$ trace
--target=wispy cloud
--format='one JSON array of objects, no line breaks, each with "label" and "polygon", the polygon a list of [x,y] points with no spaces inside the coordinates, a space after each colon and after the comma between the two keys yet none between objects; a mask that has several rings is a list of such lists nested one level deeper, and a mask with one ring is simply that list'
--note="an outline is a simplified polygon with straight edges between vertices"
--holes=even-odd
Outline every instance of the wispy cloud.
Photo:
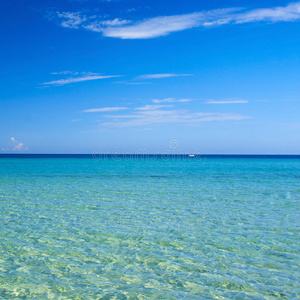
[{"label": "wispy cloud", "polygon": [[167,73],[164,73],[160,74],[147,74],[138,76],[137,78],[146,79],[158,79],[174,77],[188,76],[192,76],[192,74],[181,74]]},{"label": "wispy cloud", "polygon": [[246,100],[222,100],[218,101],[214,100],[208,100],[204,103],[209,104],[241,104],[248,103],[248,101]]},{"label": "wispy cloud", "polygon": [[110,20],[105,19],[101,16],[91,15],[93,16],[88,16],[83,12],[79,11],[77,12],[58,12],[50,14],[50,19],[57,18],[60,20],[60,25],[63,27],[76,29],[81,28],[97,32],[103,32],[104,28],[108,28],[121,27],[132,22],[129,20],[123,20],[119,18],[115,18]]},{"label": "wispy cloud", "polygon": [[192,101],[192,99],[179,99],[177,100],[173,98],[166,98],[164,99],[160,99],[162,100],[157,99],[153,99],[152,102],[155,103],[159,104],[160,103],[184,103]]},{"label": "wispy cloud", "polygon": [[55,75],[73,75],[71,76],[83,75],[87,76],[88,75],[100,75],[102,74],[91,72],[86,72],[70,71],[61,71],[57,72],[53,72],[50,74]]},{"label": "wispy cloud", "polygon": [[131,85],[139,85],[150,84],[154,84],[151,82],[134,82],[120,81],[115,81],[114,83],[124,84]]},{"label": "wispy cloud", "polygon": [[52,85],[60,86],[63,85],[80,82],[87,81],[105,79],[119,77],[122,75],[86,75],[79,77],[75,77],[64,79],[55,80],[48,82],[42,83],[42,84],[47,86]]},{"label": "wispy cloud", "polygon": [[69,28],[73,28],[78,29],[81,24],[86,21],[87,21],[87,17],[85,16],[80,12],[57,12],[57,16],[63,20],[61,23],[61,26],[64,27]]},{"label": "wispy cloud", "polygon": [[114,28],[110,27],[103,29],[103,36],[125,39],[142,39],[158,37],[167,35],[173,32],[185,30],[190,28],[197,27],[201,25],[201,21],[204,17],[204,13],[194,13],[181,15],[167,16],[161,16],[138,22],[132,25],[128,26]]},{"label": "wispy cloud", "polygon": [[104,28],[111,27],[119,27],[127,24],[132,22],[129,20],[122,20],[118,18],[116,18],[112,20],[96,21],[94,21],[89,24],[81,26],[85,29],[86,29],[97,32],[103,32]]},{"label": "wispy cloud", "polygon": [[66,71],[62,71],[58,72],[53,72],[50,74],[55,75],[78,75],[79,73],[80,72]]},{"label": "wispy cloud", "polygon": [[242,23],[252,22],[267,21],[273,22],[286,21],[292,21],[299,20],[300,18],[300,2],[296,2],[288,5],[284,7],[279,7],[260,9],[253,10],[239,15],[235,17],[235,22],[239,24]]},{"label": "wispy cloud", "polygon": [[107,122],[102,120],[100,126],[115,127],[126,127],[147,126],[157,124],[176,123],[187,124],[185,125],[199,124],[203,122],[220,121],[238,121],[248,119],[251,117],[245,115],[233,114],[211,113],[193,112],[186,110],[176,110],[154,109],[147,109],[145,110],[137,110],[131,114],[123,115],[105,115],[104,118],[110,119]]},{"label": "wispy cloud", "polygon": [[96,108],[84,110],[82,112],[86,113],[103,112],[110,112],[124,110],[129,108],[126,107],[105,107],[101,108]]},{"label": "wispy cloud", "polygon": [[5,151],[26,151],[30,150],[26,147],[25,148],[23,143],[16,140],[15,137],[11,137],[10,141],[11,139],[12,143],[13,141],[14,147],[10,148],[3,148],[0,150]]},{"label": "wispy cloud", "polygon": [[151,110],[156,110],[161,108],[172,107],[174,106],[172,105],[146,105],[142,107],[138,107],[134,109],[136,110],[140,110],[144,111]]},{"label": "wispy cloud", "polygon": [[60,21],[60,25],[64,27],[77,29],[80,28],[100,32],[105,36],[123,39],[147,39],[165,36],[171,33],[199,27],[204,27],[219,26],[227,24],[240,24],[254,22],[292,22],[300,19],[300,1],[283,6],[250,10],[242,8],[237,8],[219,9],[207,11],[197,12],[187,14],[166,16],[160,16],[134,22],[130,20],[115,19],[109,20],[104,19],[99,16],[93,16],[89,17],[81,12],[57,12],[56,16]]}]

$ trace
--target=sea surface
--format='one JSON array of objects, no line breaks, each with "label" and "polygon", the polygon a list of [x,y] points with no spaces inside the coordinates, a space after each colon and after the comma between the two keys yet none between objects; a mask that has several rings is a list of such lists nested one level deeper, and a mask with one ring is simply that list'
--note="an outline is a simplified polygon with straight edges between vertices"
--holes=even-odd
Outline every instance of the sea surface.
[{"label": "sea surface", "polygon": [[300,189],[300,157],[233,156],[169,157],[129,157],[55,156],[2,156],[0,158],[0,299],[140,299],[300,299],[299,211]]}]

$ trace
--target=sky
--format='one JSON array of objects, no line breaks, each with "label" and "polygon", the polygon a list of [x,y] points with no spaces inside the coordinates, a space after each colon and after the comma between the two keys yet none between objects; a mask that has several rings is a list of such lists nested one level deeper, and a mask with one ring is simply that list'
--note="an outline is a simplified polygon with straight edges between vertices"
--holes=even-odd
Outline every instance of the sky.
[{"label": "sky", "polygon": [[300,154],[300,2],[276,0],[185,0],[144,0],[1,0],[0,5],[0,35],[1,39],[0,56],[0,153],[176,153],[231,154]]}]

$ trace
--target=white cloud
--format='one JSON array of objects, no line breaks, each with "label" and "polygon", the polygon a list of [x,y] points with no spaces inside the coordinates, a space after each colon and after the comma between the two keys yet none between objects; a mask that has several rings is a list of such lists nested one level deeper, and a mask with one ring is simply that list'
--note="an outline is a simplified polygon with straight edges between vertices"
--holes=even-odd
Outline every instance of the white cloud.
[{"label": "white cloud", "polygon": [[152,100],[153,103],[158,103],[156,104],[163,103],[184,103],[192,101],[192,99],[179,99],[177,100],[173,98],[166,98],[161,100],[157,99]]},{"label": "white cloud", "polygon": [[103,112],[118,111],[128,109],[127,107],[105,107],[101,108],[97,108],[84,110],[82,112],[88,113],[97,112]]},{"label": "white cloud", "polygon": [[108,76],[100,75],[85,75],[81,77],[76,77],[64,79],[61,79],[43,83],[43,85],[54,85],[59,86],[74,83],[80,82],[93,80],[106,79],[111,78],[120,77],[120,75],[106,75]]},{"label": "white cloud", "polygon": [[117,127],[125,127],[146,126],[155,124],[178,123],[187,124],[185,125],[194,124],[199,124],[203,122],[220,121],[237,121],[251,118],[249,116],[234,114],[210,113],[199,113],[191,112],[187,110],[175,110],[151,109],[149,110],[140,110],[130,114],[124,115],[105,115],[104,118],[110,119],[110,121],[101,123],[100,126]]},{"label": "white cloud", "polygon": [[204,103],[209,104],[239,104],[248,103],[248,101],[246,100],[223,100],[219,101],[213,100],[208,100]]},{"label": "white cloud", "polygon": [[188,76],[192,76],[192,74],[180,74],[168,73],[164,73],[162,74],[147,74],[138,76],[137,78],[148,79],[157,79],[166,78],[175,77]]},{"label": "white cloud", "polygon": [[11,150],[16,151],[22,150],[22,149],[24,145],[23,143],[19,143]]},{"label": "white cloud", "polygon": [[99,19],[95,21],[95,17],[87,17],[80,12],[67,12],[57,13],[58,18],[62,19],[61,26],[76,29],[80,28],[100,32],[105,36],[123,39],[147,39],[165,36],[171,33],[198,27],[202,27],[219,26],[227,24],[237,24],[266,21],[266,22],[295,21],[300,19],[300,2],[291,3],[286,6],[256,9],[252,10],[248,10],[239,8],[219,9],[208,11],[196,12],[187,14],[166,16],[160,16],[135,22],[128,20],[122,20],[118,18],[111,20],[103,20],[100,16],[96,17]]},{"label": "white cloud", "polygon": [[14,144],[15,146],[12,148],[1,148],[2,151],[27,151],[29,150],[26,146],[25,148],[23,143],[16,140],[15,137],[11,137],[11,139],[10,139]]}]

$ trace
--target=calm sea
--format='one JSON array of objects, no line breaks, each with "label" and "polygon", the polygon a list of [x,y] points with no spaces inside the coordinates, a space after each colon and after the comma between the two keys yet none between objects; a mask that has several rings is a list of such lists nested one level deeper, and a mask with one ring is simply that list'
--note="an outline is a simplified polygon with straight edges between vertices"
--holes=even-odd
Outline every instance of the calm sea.
[{"label": "calm sea", "polygon": [[299,210],[300,186],[300,156],[285,157],[281,156],[265,157],[206,156],[191,158],[186,157],[98,157],[94,159],[90,156],[2,156],[0,158],[0,299],[184,299],[296,299],[300,297]]}]

